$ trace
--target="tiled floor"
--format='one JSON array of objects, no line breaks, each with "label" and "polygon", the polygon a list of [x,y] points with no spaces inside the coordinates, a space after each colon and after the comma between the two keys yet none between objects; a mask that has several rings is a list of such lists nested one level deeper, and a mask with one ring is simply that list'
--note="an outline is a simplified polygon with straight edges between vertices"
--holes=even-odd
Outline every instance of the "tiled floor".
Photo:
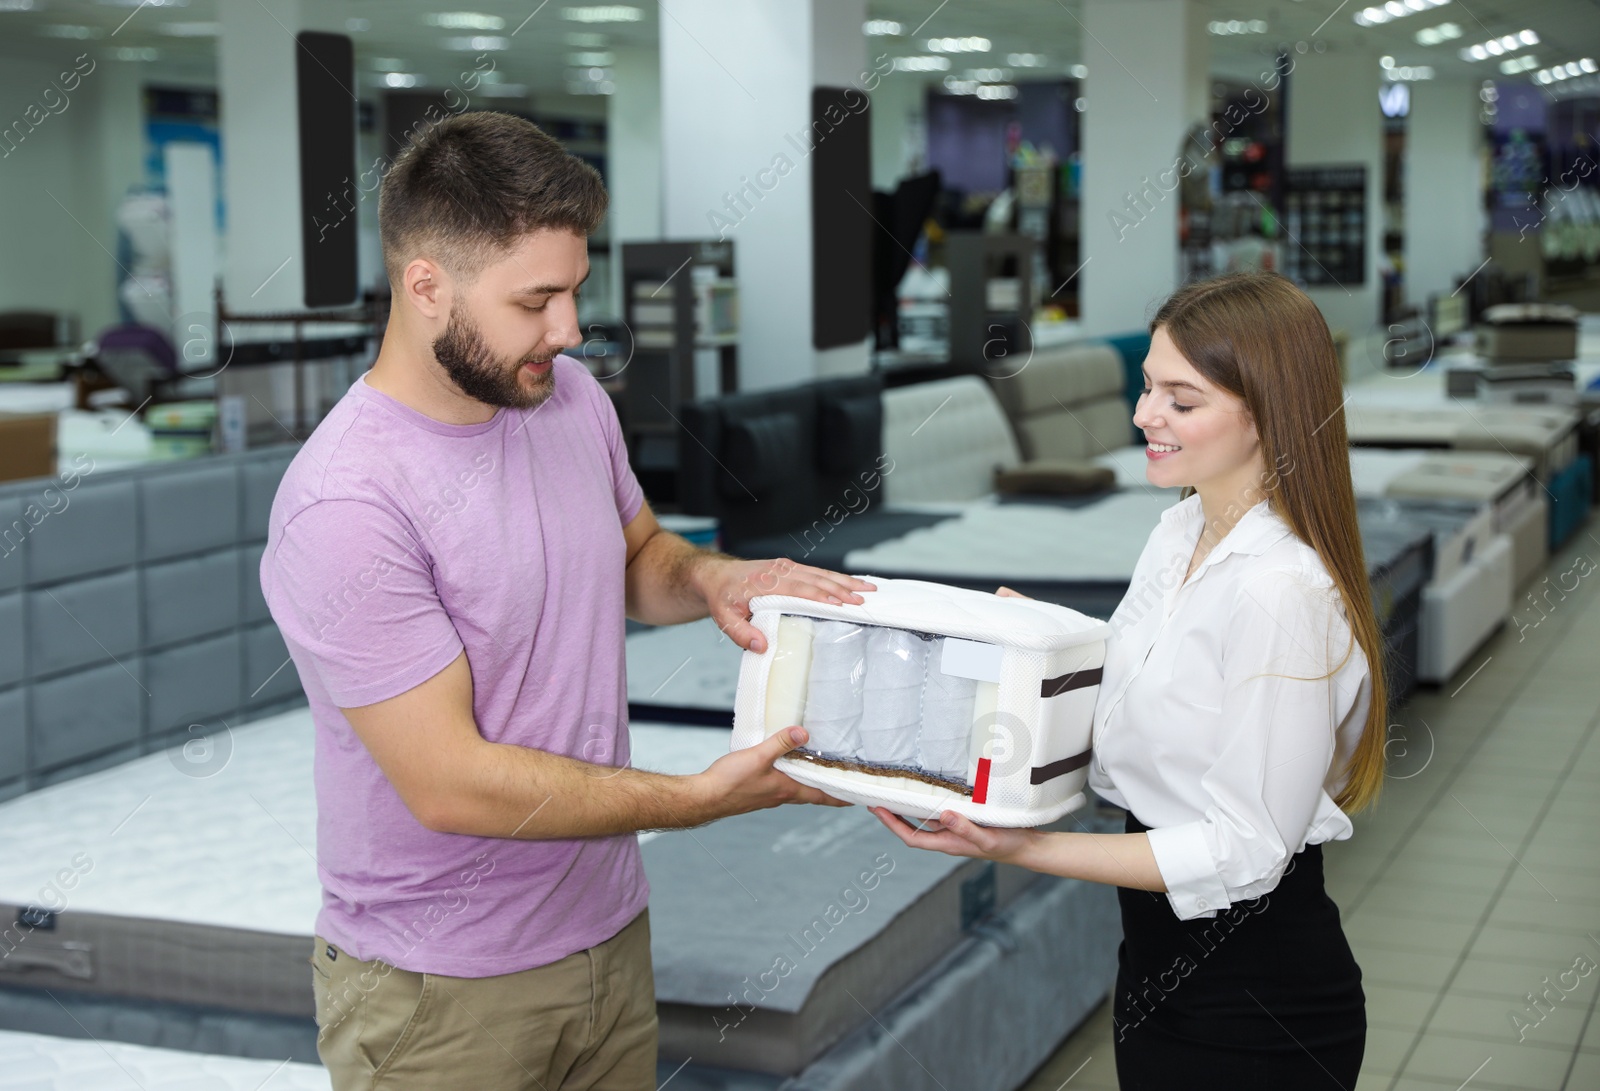
[{"label": "tiled floor", "polygon": [[[1550,561],[1549,582],[1534,581],[1519,600],[1516,621],[1491,639],[1448,686],[1417,692],[1394,717],[1390,777],[1379,805],[1358,820],[1354,839],[1326,848],[1329,885],[1364,973],[1369,1028],[1361,1091],[1559,1091],[1600,1091],[1600,971],[1600,665],[1600,570],[1580,579],[1572,563],[1581,555],[1600,565],[1600,521],[1593,521]],[[1103,1004],[1022,1089],[1026,1091],[1103,1091],[1117,1088],[1109,1009]],[[1542,595],[1543,611],[1536,609],[1528,593]]]}]

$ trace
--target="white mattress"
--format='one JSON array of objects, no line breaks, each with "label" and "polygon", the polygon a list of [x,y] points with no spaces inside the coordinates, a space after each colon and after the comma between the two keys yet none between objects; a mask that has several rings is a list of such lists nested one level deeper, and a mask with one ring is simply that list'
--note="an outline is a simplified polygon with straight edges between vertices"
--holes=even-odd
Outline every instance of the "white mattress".
[{"label": "white mattress", "polygon": [[631,634],[625,640],[629,702],[633,705],[651,705],[681,708],[732,712],[742,652],[710,618],[682,625],[661,627]]},{"label": "white mattress", "polygon": [[[313,730],[309,709],[299,709],[233,730],[229,761],[211,777],[197,778],[181,773],[170,752],[159,753],[0,803],[0,823],[12,845],[27,845],[29,851],[0,853],[0,902],[19,905],[49,904],[39,896],[77,853],[86,853],[93,865],[68,894],[63,913],[93,913],[309,937],[322,900],[314,861],[316,812],[312,780]],[[672,773],[699,771],[729,749],[727,730],[634,723],[631,728],[634,767]]]},{"label": "white mattress", "polygon": [[1495,504],[1523,483],[1532,467],[1532,459],[1507,453],[1374,448],[1353,448],[1350,452],[1352,481],[1356,497],[1389,498],[1468,499]]},{"label": "white mattress", "polygon": [[168,1091],[326,1091],[331,1087],[328,1072],[318,1065],[219,1056],[85,1039],[71,1039],[0,1030],[0,1089],[7,1091],[123,1091],[130,1088]]},{"label": "white mattress", "polygon": [[1483,642],[1510,617],[1514,575],[1514,556],[1511,538],[1501,533],[1488,538],[1472,559],[1446,579],[1436,579],[1424,589],[1419,634],[1418,677],[1424,681],[1443,684],[1451,679]]},{"label": "white mattress", "polygon": [[1177,493],[1150,489],[1133,489],[1111,495],[1086,507],[1071,509],[1047,505],[999,505],[970,509],[956,518],[912,532],[900,538],[848,554],[847,567],[853,572],[889,571],[898,575],[961,576],[1099,582],[1126,581],[1161,513],[1177,501]]}]

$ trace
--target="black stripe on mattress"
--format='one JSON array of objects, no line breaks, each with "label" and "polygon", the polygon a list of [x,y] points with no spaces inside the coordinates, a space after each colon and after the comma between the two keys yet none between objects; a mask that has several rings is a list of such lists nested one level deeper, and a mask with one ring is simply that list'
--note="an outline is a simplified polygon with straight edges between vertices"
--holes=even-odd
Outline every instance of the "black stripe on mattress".
[{"label": "black stripe on mattress", "polygon": [[1082,753],[1031,769],[1031,784],[1037,786],[1081,768],[1088,764],[1092,755],[1092,750],[1087,750]]},{"label": "black stripe on mattress", "polygon": [[1077,689],[1098,686],[1102,679],[1102,669],[1097,667],[1078,671],[1055,678],[1043,680],[1041,684],[1041,697],[1050,698]]}]

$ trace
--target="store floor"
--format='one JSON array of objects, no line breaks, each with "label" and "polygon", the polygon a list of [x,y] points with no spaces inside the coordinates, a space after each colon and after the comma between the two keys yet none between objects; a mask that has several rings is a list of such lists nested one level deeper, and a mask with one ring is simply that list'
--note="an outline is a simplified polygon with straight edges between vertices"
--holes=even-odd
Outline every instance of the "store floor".
[{"label": "store floor", "polygon": [[[1418,692],[1396,716],[1389,749],[1391,774],[1378,807],[1359,819],[1354,837],[1325,850],[1329,887],[1363,971],[1370,1021],[1360,1091],[1547,1091],[1600,1090],[1600,1014],[1596,1010],[1600,955],[1600,596],[1600,520],[1593,521],[1551,560],[1546,577],[1523,589],[1513,618],[1446,687]],[[1100,1091],[1117,1088],[1109,1007],[1103,1004],[1021,1091]]]}]

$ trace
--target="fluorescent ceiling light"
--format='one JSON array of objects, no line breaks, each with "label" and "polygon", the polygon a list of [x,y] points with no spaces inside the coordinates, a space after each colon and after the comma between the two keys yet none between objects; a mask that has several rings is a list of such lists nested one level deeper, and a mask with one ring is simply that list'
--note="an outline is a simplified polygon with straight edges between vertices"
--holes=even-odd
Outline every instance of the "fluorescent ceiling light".
[{"label": "fluorescent ceiling light", "polygon": [[1007,100],[1017,98],[1019,92],[1016,86],[1008,84],[981,84],[976,89],[977,98],[991,100]]},{"label": "fluorescent ceiling light", "polygon": [[346,20],[346,26],[347,30],[353,33],[359,33],[371,30],[371,20],[366,18],[353,17]]},{"label": "fluorescent ceiling light", "polygon": [[1434,69],[1430,66],[1400,66],[1385,68],[1384,73],[1385,77],[1392,81],[1407,81],[1430,80],[1434,78]]},{"label": "fluorescent ceiling light", "polygon": [[963,75],[967,79],[974,80],[981,83],[1001,83],[1009,81],[1013,75],[1012,69],[1004,68],[981,68],[979,69],[970,69]]},{"label": "fluorescent ceiling light", "polygon": [[1230,35],[1263,34],[1267,32],[1268,26],[1264,20],[1228,20],[1208,22],[1208,31],[1213,35]]},{"label": "fluorescent ceiling light", "polygon": [[898,22],[890,20],[875,19],[867,21],[864,25],[864,33],[869,36],[897,36],[903,34],[903,26]]},{"label": "fluorescent ceiling light", "polygon": [[149,62],[157,59],[158,53],[156,49],[149,47],[116,47],[110,51],[110,55],[114,60],[133,62]]},{"label": "fluorescent ceiling light", "polygon": [[1451,0],[1407,0],[1403,3],[1398,0],[1391,0],[1380,6],[1371,6],[1356,12],[1352,18],[1360,26],[1377,26],[1449,3]]},{"label": "fluorescent ceiling light", "polygon": [[15,12],[35,10],[38,5],[36,0],[0,0],[0,12]]},{"label": "fluorescent ceiling light", "polygon": [[220,31],[220,25],[216,22],[176,22],[157,25],[158,32],[167,36],[180,37],[212,37],[218,35]]},{"label": "fluorescent ceiling light", "polygon": [[992,47],[990,40],[982,37],[949,37],[928,39],[927,46],[930,52],[939,53],[989,52]]},{"label": "fluorescent ceiling light", "polygon": [[465,52],[489,52],[509,49],[510,43],[508,38],[500,36],[483,36],[445,38],[441,44],[446,50]]},{"label": "fluorescent ceiling light", "polygon": [[1593,73],[1600,70],[1593,59],[1587,57],[1577,61],[1571,62],[1542,70],[1535,75],[1534,79],[1541,84],[1548,84],[1555,81],[1560,81],[1588,73]]},{"label": "fluorescent ceiling light", "polygon": [[1024,53],[1013,53],[1007,55],[1007,63],[1015,67],[1043,67],[1047,62],[1047,58],[1044,54]]},{"label": "fluorescent ceiling light", "polygon": [[933,71],[949,71],[952,62],[946,57],[939,56],[919,55],[893,58],[893,70],[898,71],[926,72]]},{"label": "fluorescent ceiling light", "polygon": [[1074,78],[1083,79],[1088,76],[1088,67],[1082,64],[1075,64],[1070,68],[1070,73]]},{"label": "fluorescent ceiling light", "polygon": [[1529,54],[1521,57],[1509,59],[1502,62],[1499,67],[1502,73],[1508,75],[1514,75],[1537,68],[1539,64],[1538,57]]},{"label": "fluorescent ceiling light", "polygon": [[1459,52],[1460,58],[1470,61],[1481,61],[1493,56],[1499,56],[1518,51],[1526,47],[1539,44],[1540,37],[1531,29],[1525,29],[1517,34],[1509,34],[1463,48]]},{"label": "fluorescent ceiling light", "polygon": [[39,34],[48,37],[79,40],[94,39],[104,36],[101,28],[81,25],[66,25],[56,24],[40,27]]},{"label": "fluorescent ceiling light", "polygon": [[643,18],[643,11],[636,7],[621,5],[606,5],[602,6],[570,7],[562,9],[562,15],[565,20],[586,23],[606,23],[637,22]]},{"label": "fluorescent ceiling light", "polygon": [[464,30],[500,30],[505,28],[505,20],[498,16],[475,12],[439,12],[426,14],[423,21],[428,25],[445,29]]},{"label": "fluorescent ceiling light", "polygon": [[405,72],[389,72],[384,76],[383,83],[387,86],[393,88],[408,88],[416,86],[418,81],[416,74]]},{"label": "fluorescent ceiling light", "polygon": [[1434,27],[1421,29],[1417,32],[1415,38],[1418,43],[1426,46],[1430,46],[1461,37],[1463,33],[1462,29],[1457,23],[1447,22]]},{"label": "fluorescent ceiling light", "polygon": [[567,60],[569,64],[581,67],[611,66],[615,61],[614,53],[606,52],[576,52],[568,55]]}]

